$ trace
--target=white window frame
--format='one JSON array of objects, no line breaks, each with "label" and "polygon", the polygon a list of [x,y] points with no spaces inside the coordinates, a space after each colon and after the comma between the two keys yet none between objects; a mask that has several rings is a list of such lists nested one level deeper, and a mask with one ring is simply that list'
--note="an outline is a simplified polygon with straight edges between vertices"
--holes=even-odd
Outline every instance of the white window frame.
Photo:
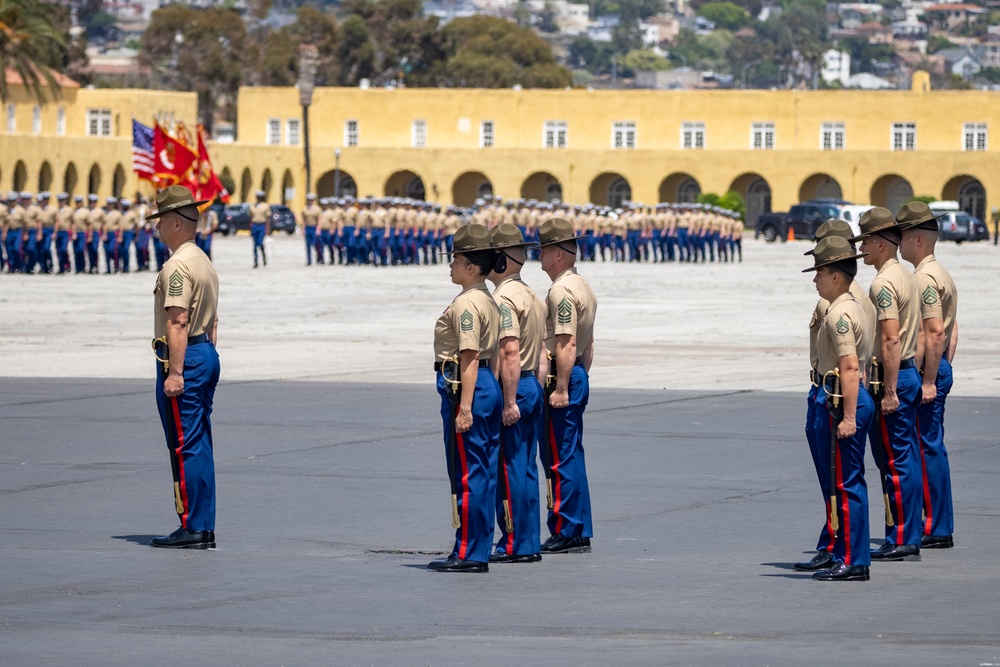
[{"label": "white window frame", "polygon": [[480,148],[492,148],[495,144],[495,123],[491,120],[483,120],[480,124]]},{"label": "white window frame", "polygon": [[916,134],[917,130],[915,122],[894,122],[892,127],[891,146],[891,151],[915,151],[917,138]]},{"label": "white window frame", "polygon": [[820,150],[827,151],[845,150],[846,141],[845,122],[823,122],[821,126],[820,141]]},{"label": "white window frame", "polygon": [[32,123],[31,128],[32,134],[41,134],[41,109],[39,105],[34,105],[32,111]]},{"label": "white window frame", "polygon": [[65,107],[61,106],[57,108],[56,131],[56,136],[64,136],[66,132],[66,111]]},{"label": "white window frame", "polygon": [[268,118],[266,124],[265,144],[270,145],[280,145],[282,137],[282,124],[280,118]]},{"label": "white window frame", "polygon": [[962,151],[986,151],[988,148],[988,124],[985,122],[968,122],[963,124],[963,132]]},{"label": "white window frame", "polygon": [[357,147],[359,144],[359,121],[356,119],[349,119],[345,121],[344,128],[344,146],[349,147]]},{"label": "white window frame", "polygon": [[106,137],[111,137],[111,109],[87,109],[87,136]]},{"label": "white window frame", "polygon": [[681,148],[685,150],[704,150],[706,136],[705,127],[705,123],[701,121],[683,121],[681,127]]},{"label": "white window frame", "polygon": [[14,103],[9,103],[6,110],[7,114],[6,131],[9,133],[16,133],[16,107]]},{"label": "white window frame", "polygon": [[768,121],[766,122],[753,122],[751,126],[751,131],[750,144],[751,150],[774,150],[775,130],[775,123]]},{"label": "white window frame", "polygon": [[568,145],[568,122],[564,120],[548,120],[543,122],[543,129],[542,146],[546,149],[565,149]]},{"label": "white window frame", "polygon": [[286,119],[285,136],[286,145],[297,146],[301,144],[301,120],[297,118]]},{"label": "white window frame", "polygon": [[615,150],[634,150],[636,147],[636,121],[613,121],[612,128],[611,147]]},{"label": "white window frame", "polygon": [[426,148],[427,132],[426,120],[422,119],[414,119],[411,124],[411,146],[414,148]]}]

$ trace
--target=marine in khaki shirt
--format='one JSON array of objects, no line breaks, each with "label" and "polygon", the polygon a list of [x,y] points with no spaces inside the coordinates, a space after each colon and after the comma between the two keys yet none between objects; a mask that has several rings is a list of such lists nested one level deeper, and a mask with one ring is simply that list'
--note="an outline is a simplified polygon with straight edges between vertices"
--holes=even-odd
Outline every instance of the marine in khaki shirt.
[{"label": "marine in khaki shirt", "polygon": [[219,285],[217,274],[212,263],[202,250],[191,240],[183,243],[173,252],[158,274],[154,291],[154,338],[165,336],[167,328],[167,308],[178,307],[188,311],[187,334],[189,338],[204,334],[212,335],[217,316],[218,294]]},{"label": "marine in khaki shirt", "polygon": [[916,283],[912,274],[903,267],[896,258],[889,258],[879,270],[869,289],[869,296],[876,309],[879,333],[887,320],[896,320],[899,324],[899,355],[900,361],[912,359],[916,353],[918,335],[920,328],[920,311]]},{"label": "marine in khaki shirt", "polygon": [[447,361],[457,357],[461,350],[477,350],[480,360],[488,360],[497,354],[500,319],[498,307],[490,295],[485,282],[475,283],[463,289],[437,320],[435,327],[434,344],[435,359],[439,361]]}]

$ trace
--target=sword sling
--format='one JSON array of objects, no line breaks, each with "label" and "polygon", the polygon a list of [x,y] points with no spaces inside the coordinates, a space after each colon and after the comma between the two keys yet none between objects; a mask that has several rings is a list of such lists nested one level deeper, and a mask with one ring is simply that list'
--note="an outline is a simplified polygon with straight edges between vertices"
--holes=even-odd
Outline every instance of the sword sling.
[{"label": "sword sling", "polygon": [[458,511],[457,498],[460,490],[456,463],[457,451],[457,439],[456,422],[458,406],[461,394],[460,368],[457,360],[451,360],[444,363],[441,371],[445,382],[446,394],[451,404],[447,429],[447,467],[451,489],[452,521],[452,526],[455,530],[461,527],[461,523]]},{"label": "sword sling", "polygon": [[551,409],[549,401],[551,395],[554,391],[556,377],[554,365],[554,358],[549,356],[549,371],[545,379],[543,395],[543,416],[544,444],[539,451],[546,480],[546,495],[547,509],[552,510],[554,506],[553,497],[553,483],[552,460],[550,448],[551,426]]},{"label": "sword sling", "polygon": [[869,392],[873,398],[874,406],[873,423],[871,432],[873,443],[873,456],[880,473],[880,480],[883,497],[885,513],[885,522],[887,527],[893,527],[894,525],[888,493],[887,478],[888,473],[884,450],[885,444],[882,437],[881,422],[883,417],[881,407],[881,401],[884,395],[884,368],[873,355],[871,363],[871,379]]},{"label": "sword sling", "polygon": [[833,532],[839,531],[839,523],[837,509],[837,492],[836,463],[838,442],[837,435],[837,429],[843,415],[843,397],[838,368],[824,374],[823,387],[826,394],[826,403],[831,416],[830,439],[830,522]]}]

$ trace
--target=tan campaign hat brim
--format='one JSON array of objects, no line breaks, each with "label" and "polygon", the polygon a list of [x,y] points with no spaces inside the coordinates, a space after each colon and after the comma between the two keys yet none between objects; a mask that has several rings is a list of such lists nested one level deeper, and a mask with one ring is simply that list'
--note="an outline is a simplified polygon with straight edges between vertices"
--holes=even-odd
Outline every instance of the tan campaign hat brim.
[{"label": "tan campaign hat brim", "polygon": [[211,202],[213,200],[203,200],[199,201],[182,201],[171,204],[162,209],[158,209],[155,213],[146,216],[145,219],[149,220],[157,218],[169,212],[182,208],[188,207],[190,206],[199,207],[204,204]]},{"label": "tan campaign hat brim", "polygon": [[809,268],[802,270],[802,273],[805,273],[815,271],[820,268],[834,264],[843,261],[862,258],[868,256],[869,253],[858,253],[858,254],[839,257],[829,258]]}]

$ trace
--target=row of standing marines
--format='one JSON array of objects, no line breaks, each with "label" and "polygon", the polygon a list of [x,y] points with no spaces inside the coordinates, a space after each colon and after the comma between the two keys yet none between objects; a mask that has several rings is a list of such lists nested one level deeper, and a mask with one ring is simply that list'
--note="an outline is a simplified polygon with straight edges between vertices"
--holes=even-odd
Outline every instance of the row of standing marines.
[{"label": "row of standing marines", "polygon": [[[742,261],[742,218],[738,213],[710,205],[661,203],[652,208],[631,202],[618,209],[593,205],[578,205],[522,199],[508,200],[492,196],[477,200],[470,211],[407,198],[319,198],[310,193],[299,218],[305,234],[306,264],[351,264],[396,265],[435,264],[439,250],[451,251],[456,229],[471,222],[491,228],[506,222],[516,226],[527,241],[538,242],[541,225],[553,218],[568,220],[580,238],[579,256],[582,261],[616,261],[689,262]],[[258,203],[251,208],[255,267],[267,232],[268,210],[263,191],[257,191]],[[532,249],[527,258],[537,260],[539,250]]]},{"label": "row of standing marines", "polygon": [[[491,228],[476,222],[455,231],[450,277],[462,290],[436,321],[434,333],[435,370],[440,397],[447,468],[451,484],[454,545],[448,558],[430,563],[429,568],[443,572],[488,572],[489,563],[535,563],[545,554],[590,552],[593,528],[583,443],[583,415],[589,399],[588,371],[593,359],[593,334],[597,300],[587,281],[576,272],[578,236],[569,220],[553,217],[540,225],[537,244],[526,240],[517,226],[506,222]],[[521,278],[520,271],[531,248],[537,248],[542,268],[552,281],[544,303]],[[540,498],[536,449],[546,480],[549,537],[542,544],[540,536]],[[494,545],[494,523],[499,527],[499,538]],[[487,279],[496,286],[492,295],[486,285]]]},{"label": "row of standing marines", "polygon": [[[107,197],[102,207],[96,194],[73,196],[71,205],[68,193],[52,193],[9,192],[6,204],[0,202],[0,271],[29,274],[103,273],[109,274],[131,272],[133,254],[136,261],[135,271],[148,271],[153,259],[157,269],[162,267],[170,252],[154,225],[145,219],[150,209],[144,198],[135,203],[127,198]],[[218,219],[213,210],[202,213],[197,228],[197,245],[210,257],[212,233],[218,229]]]},{"label": "row of standing marines", "polygon": [[[954,513],[943,423],[946,399],[952,387],[952,365],[958,341],[957,290],[949,274],[934,256],[939,227],[935,214],[921,201],[905,204],[896,215],[879,206],[863,214],[857,237],[843,221],[831,220],[820,227],[813,255],[816,287],[820,297],[810,321],[810,381],[805,430],[826,507],[814,558],[793,565],[796,570],[812,572],[815,579],[833,581],[869,580],[871,561],[920,560],[921,550],[953,547]],[[870,549],[868,493],[864,475],[866,436],[877,465],[885,511],[885,542],[877,549]],[[856,280],[858,258],[878,271],[866,293]],[[899,262],[897,254],[915,267],[912,273]]]}]

